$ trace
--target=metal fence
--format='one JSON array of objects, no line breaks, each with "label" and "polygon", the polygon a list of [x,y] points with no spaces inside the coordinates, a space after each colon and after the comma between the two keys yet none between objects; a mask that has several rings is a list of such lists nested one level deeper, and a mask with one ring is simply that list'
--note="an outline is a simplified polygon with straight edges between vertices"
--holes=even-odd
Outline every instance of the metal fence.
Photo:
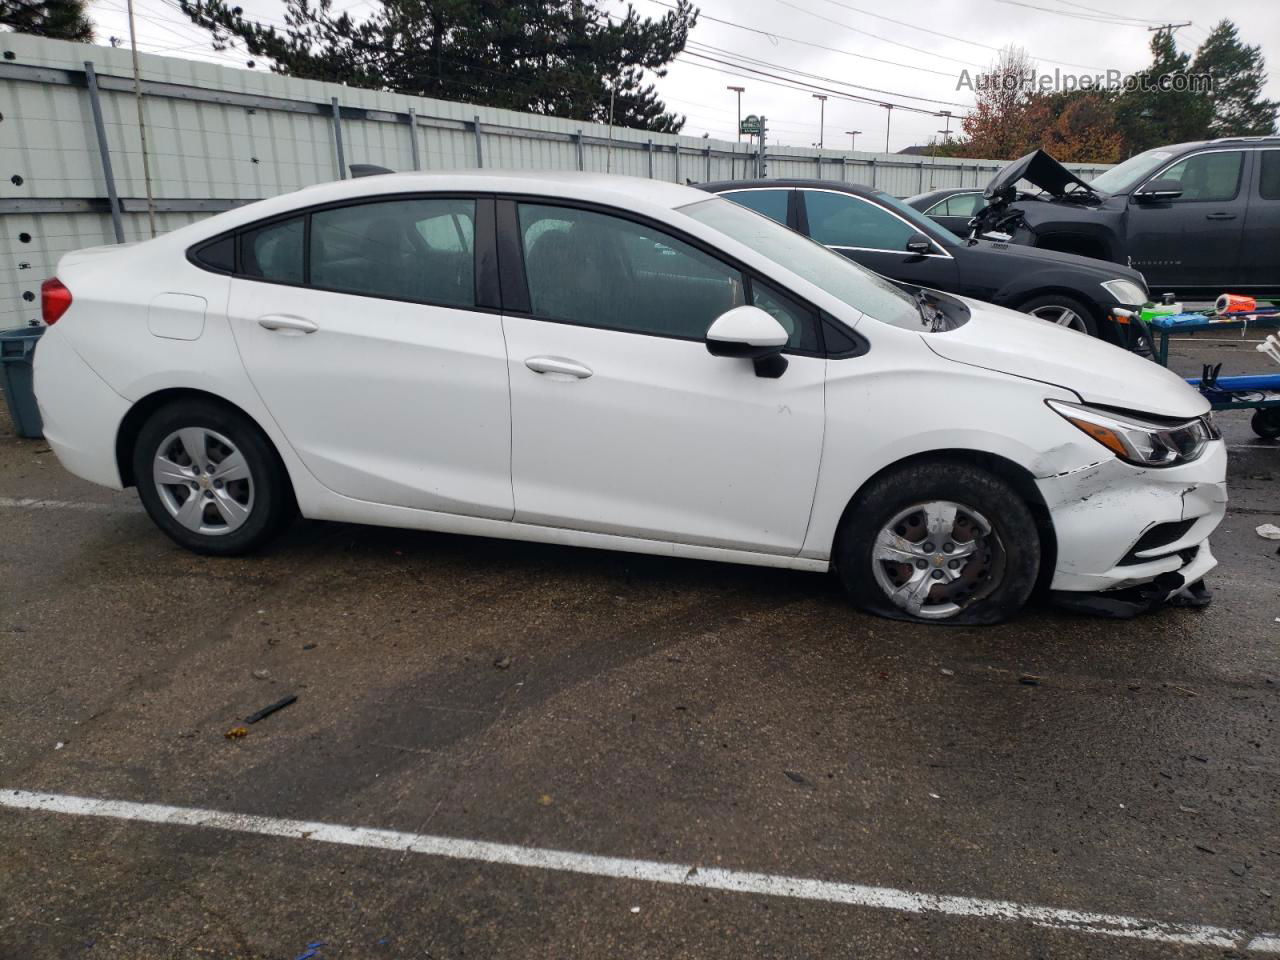
[{"label": "metal fence", "polygon": [[[1005,162],[784,147],[757,152],[751,144],[651,132],[343,86],[154,55],[139,56],[150,176],[158,233],[218,211],[345,175],[350,163],[372,163],[398,170],[464,169],[478,167],[599,171],[693,182],[754,176],[823,178],[873,186],[903,197],[936,187],[983,186]],[[142,152],[128,51],[13,34],[0,36],[0,330],[37,318],[39,285],[66,251],[94,245],[144,239],[150,235]],[[1086,180],[1106,167],[1073,167]]]}]

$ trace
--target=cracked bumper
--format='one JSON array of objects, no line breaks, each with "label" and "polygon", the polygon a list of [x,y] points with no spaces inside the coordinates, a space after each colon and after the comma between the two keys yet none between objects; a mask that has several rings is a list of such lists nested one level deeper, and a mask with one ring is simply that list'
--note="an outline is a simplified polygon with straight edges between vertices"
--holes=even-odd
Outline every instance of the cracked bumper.
[{"label": "cracked bumper", "polygon": [[[1225,444],[1218,440],[1195,462],[1165,469],[1144,469],[1113,459],[1036,481],[1049,509],[1057,540],[1057,564],[1051,584],[1051,590],[1092,592],[1117,590],[1149,583],[1164,574],[1181,574],[1183,584],[1196,583],[1217,564],[1207,540],[1223,519],[1227,501]],[[1176,539],[1121,564],[1142,536],[1155,526],[1190,521],[1190,526]]]}]

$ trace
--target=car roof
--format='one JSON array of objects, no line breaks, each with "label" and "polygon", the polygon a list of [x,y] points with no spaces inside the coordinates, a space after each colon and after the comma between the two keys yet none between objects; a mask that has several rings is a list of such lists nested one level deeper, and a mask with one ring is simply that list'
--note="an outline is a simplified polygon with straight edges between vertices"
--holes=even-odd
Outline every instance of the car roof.
[{"label": "car roof", "polygon": [[868,197],[884,193],[881,189],[839,181],[811,178],[768,178],[761,179],[715,181],[696,184],[698,189],[717,193],[732,189],[767,188],[819,188]]},{"label": "car roof", "polygon": [[979,186],[943,188],[923,192],[906,198],[904,202],[910,203],[932,201],[964,193],[982,193],[984,188]]}]

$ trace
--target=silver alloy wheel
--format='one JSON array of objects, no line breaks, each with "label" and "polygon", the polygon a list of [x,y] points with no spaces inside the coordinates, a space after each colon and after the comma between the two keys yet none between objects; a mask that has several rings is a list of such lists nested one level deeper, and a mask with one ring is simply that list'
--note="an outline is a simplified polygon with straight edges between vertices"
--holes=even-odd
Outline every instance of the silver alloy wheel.
[{"label": "silver alloy wheel", "polygon": [[1048,322],[1079,332],[1087,333],[1087,327],[1083,318],[1073,310],[1064,306],[1047,304],[1030,310],[1030,314]]},{"label": "silver alloy wheel", "polygon": [[872,568],[877,583],[892,603],[911,615],[925,619],[946,619],[960,612],[964,606],[993,592],[1003,579],[1005,554],[1003,547],[986,518],[973,509],[951,501],[931,501],[910,506],[893,517],[879,532],[872,547]]},{"label": "silver alloy wheel", "polygon": [[172,516],[187,529],[205,535],[225,535],[239,529],[252,513],[254,498],[253,478],[246,459],[224,435],[202,427],[187,427],[173,432],[160,444],[153,462],[153,480],[161,501]]}]

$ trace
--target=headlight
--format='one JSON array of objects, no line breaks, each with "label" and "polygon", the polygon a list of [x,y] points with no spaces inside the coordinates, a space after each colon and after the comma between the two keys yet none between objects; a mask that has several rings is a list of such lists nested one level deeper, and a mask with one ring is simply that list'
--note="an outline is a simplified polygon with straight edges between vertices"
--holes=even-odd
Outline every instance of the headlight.
[{"label": "headlight", "polygon": [[1100,283],[1121,305],[1140,306],[1146,304],[1149,299],[1149,294],[1142,286],[1130,280],[1122,279],[1116,279]]},{"label": "headlight", "polygon": [[1062,401],[1046,400],[1049,407],[1126,462],[1145,467],[1167,467],[1195,460],[1203,453],[1208,443],[1221,437],[1211,414],[1185,421],[1156,418],[1119,411],[1110,411]]}]

